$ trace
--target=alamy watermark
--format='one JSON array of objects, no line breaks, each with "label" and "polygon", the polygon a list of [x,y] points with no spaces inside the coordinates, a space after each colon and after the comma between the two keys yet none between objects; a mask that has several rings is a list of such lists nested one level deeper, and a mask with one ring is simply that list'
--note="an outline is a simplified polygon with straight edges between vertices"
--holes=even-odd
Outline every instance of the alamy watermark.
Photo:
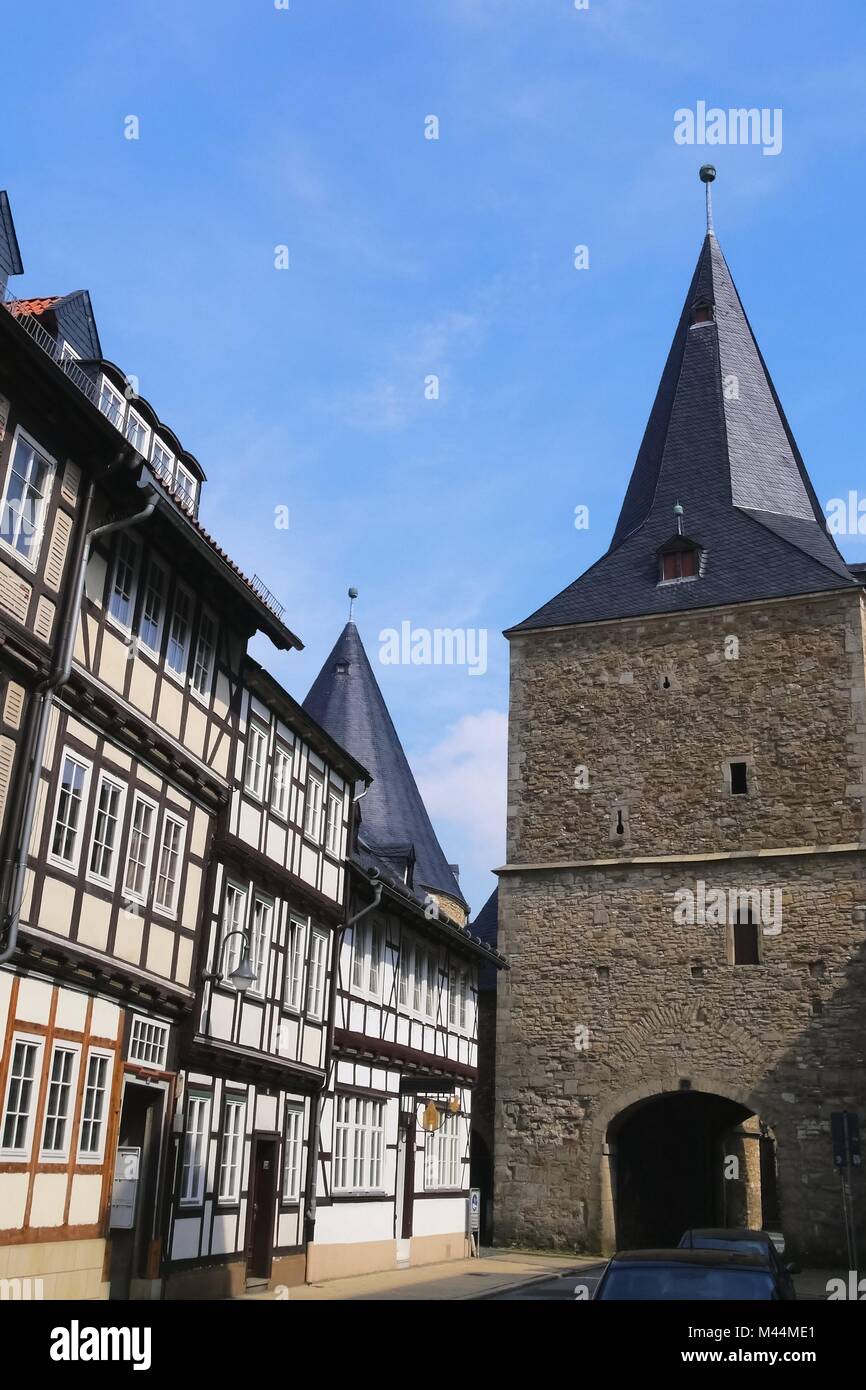
[{"label": "alamy watermark", "polygon": [[404,620],[399,630],[392,628],[382,630],[379,634],[379,659],[382,665],[429,665],[466,666],[470,676],[485,675],[487,668],[487,629],[414,628],[409,620]]},{"label": "alamy watermark", "polygon": [[782,147],[782,108],[708,108],[705,101],[699,99],[694,108],[680,108],[674,114],[674,141],[680,145],[760,145],[764,156],[780,154]]},{"label": "alamy watermark", "polygon": [[672,912],[675,925],[693,926],[698,925],[722,926],[749,923],[760,925],[765,936],[778,936],[782,929],[782,890],[778,888],[708,888],[704,881],[698,879],[694,890],[687,888],[676,889],[673,896],[677,902]]}]

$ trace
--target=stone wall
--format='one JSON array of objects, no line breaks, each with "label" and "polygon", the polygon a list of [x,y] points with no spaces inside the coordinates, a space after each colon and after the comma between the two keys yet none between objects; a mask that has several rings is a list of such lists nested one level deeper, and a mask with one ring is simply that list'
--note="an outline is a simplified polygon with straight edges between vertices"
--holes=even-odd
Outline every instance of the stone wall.
[{"label": "stone wall", "polygon": [[[512,966],[499,980],[496,1093],[497,1239],[591,1250],[611,1247],[615,1238],[609,1125],[632,1105],[685,1088],[723,1096],[756,1114],[777,1139],[780,1214],[790,1248],[802,1259],[842,1258],[839,1178],[833,1170],[828,1121],[833,1109],[854,1109],[866,1118],[866,873],[863,850],[864,668],[860,595],[841,594],[720,612],[521,636],[514,641],[509,774],[509,865],[524,865],[500,881],[500,947]],[[677,921],[678,893],[716,890],[778,889],[781,921],[759,924],[760,964],[734,965],[731,923]],[[750,793],[736,798],[724,786],[724,759],[740,757],[750,765]],[[627,837],[611,839],[611,811],[626,809]],[[589,790],[574,788],[575,767],[588,768]],[[725,639],[737,637],[739,656],[725,659]]]}]

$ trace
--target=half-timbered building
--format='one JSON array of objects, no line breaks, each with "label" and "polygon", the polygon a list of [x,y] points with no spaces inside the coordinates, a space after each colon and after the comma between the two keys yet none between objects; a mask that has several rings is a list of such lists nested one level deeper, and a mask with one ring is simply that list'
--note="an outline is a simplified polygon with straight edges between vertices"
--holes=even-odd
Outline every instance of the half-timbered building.
[{"label": "half-timbered building", "polygon": [[349,862],[349,915],[335,965],[333,1051],[317,1146],[316,1198],[308,1248],[308,1278],[317,1279],[463,1257],[467,1248],[467,1208],[472,1091],[477,1081],[477,986],[479,965],[504,962],[467,928],[468,908],[459,886],[456,868],[448,863],[438,841],[354,622],[349,620],[310,691],[303,707],[368,769],[374,780],[357,802],[356,834]]},{"label": "half-timbered building", "polygon": [[0,194],[0,644],[0,804],[3,862],[0,950],[0,1276],[40,1280],[43,1297],[155,1294],[162,1274],[162,1192],[168,1188],[180,1028],[197,1001],[197,931],[209,890],[207,869],[217,816],[230,797],[242,710],[242,676],[248,638],[261,630],[281,649],[300,645],[265,589],[243,575],[197,520],[203,470],[117,368],[104,360],[87,292],[38,298],[13,293],[7,279],[23,272],[8,201]]},{"label": "half-timbered building", "polygon": [[[167,1249],[166,1294],[170,1297],[212,1297],[241,1292],[253,1285],[290,1286],[304,1281],[309,1139],[325,1080],[334,942],[342,922],[346,883],[345,859],[355,786],[370,781],[366,770],[334,743],[260,665],[247,660],[231,757],[231,793],[216,822],[207,889],[207,909],[199,941],[200,991],[187,1030],[183,1084],[177,1095],[173,1169],[175,1176]],[[251,967],[246,989],[238,989],[232,978],[245,951]]]}]

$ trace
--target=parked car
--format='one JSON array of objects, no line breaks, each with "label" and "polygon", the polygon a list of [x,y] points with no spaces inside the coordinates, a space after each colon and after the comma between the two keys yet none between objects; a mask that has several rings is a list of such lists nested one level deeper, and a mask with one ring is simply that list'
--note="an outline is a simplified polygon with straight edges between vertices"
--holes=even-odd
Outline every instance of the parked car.
[{"label": "parked car", "polygon": [[784,1290],[765,1254],[738,1250],[661,1249],[619,1252],[611,1258],[594,1292],[593,1300],[776,1301],[791,1297]]},{"label": "parked car", "polygon": [[679,1248],[698,1250],[732,1250],[755,1253],[765,1256],[784,1292],[782,1297],[795,1300],[796,1294],[792,1276],[800,1270],[796,1264],[784,1262],[769,1232],[746,1228],[699,1228],[685,1231],[679,1243]]}]

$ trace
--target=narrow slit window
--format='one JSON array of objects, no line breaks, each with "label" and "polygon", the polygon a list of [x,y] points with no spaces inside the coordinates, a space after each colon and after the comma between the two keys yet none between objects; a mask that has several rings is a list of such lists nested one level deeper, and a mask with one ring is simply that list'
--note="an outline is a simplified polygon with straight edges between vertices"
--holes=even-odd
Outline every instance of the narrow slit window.
[{"label": "narrow slit window", "polygon": [[731,791],[732,795],[739,795],[743,796],[748,795],[748,771],[746,762],[731,762],[730,769]]},{"label": "narrow slit window", "polygon": [[733,964],[738,965],[752,965],[760,963],[759,958],[758,933],[757,924],[753,922],[751,908],[745,914],[738,910],[736,919],[733,925]]}]

